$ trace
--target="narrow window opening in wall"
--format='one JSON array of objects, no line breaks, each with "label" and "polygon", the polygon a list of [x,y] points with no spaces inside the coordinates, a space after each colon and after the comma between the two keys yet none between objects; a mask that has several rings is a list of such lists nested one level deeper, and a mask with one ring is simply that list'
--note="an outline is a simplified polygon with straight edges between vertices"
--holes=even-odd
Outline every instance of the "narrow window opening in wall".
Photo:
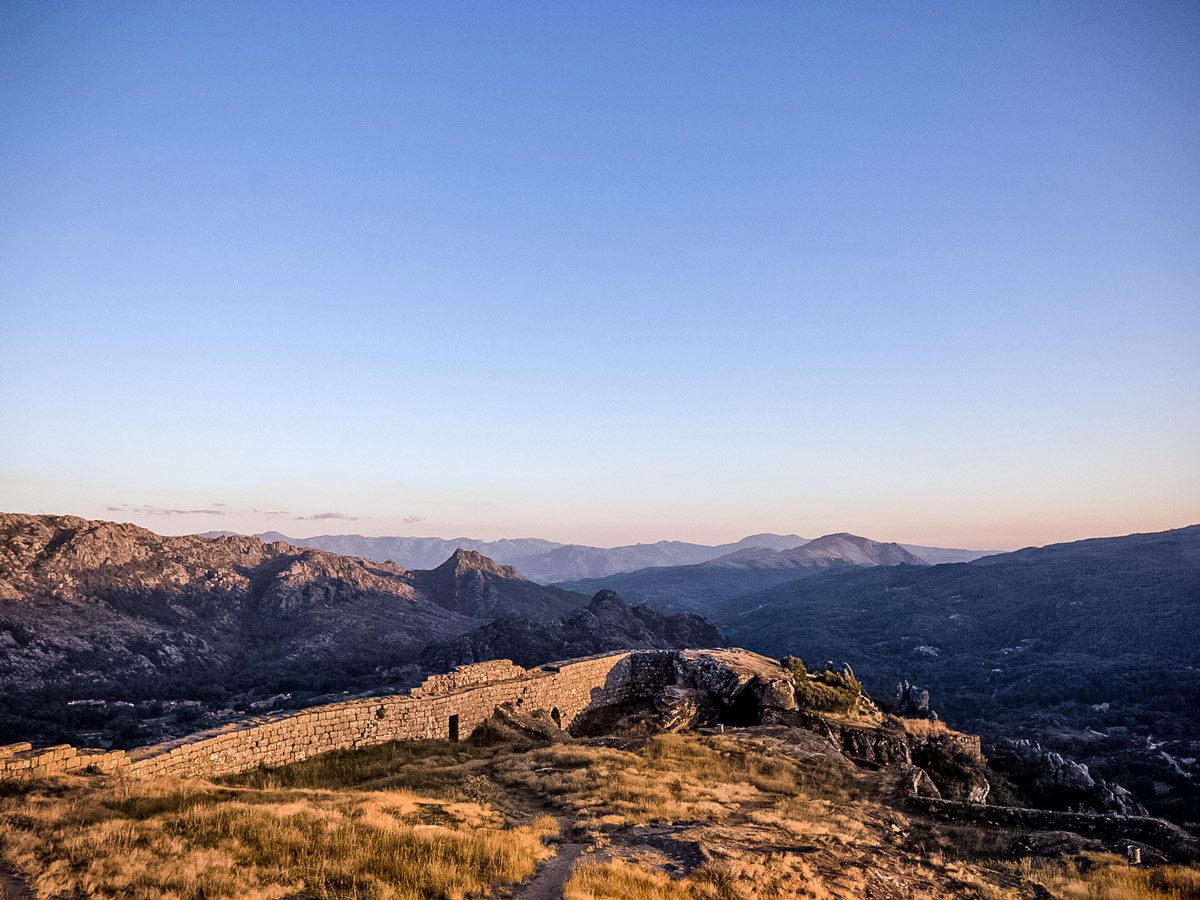
[{"label": "narrow window opening in wall", "polygon": [[460,739],[459,732],[459,717],[458,713],[453,715],[449,716],[448,728],[450,741],[457,741]]},{"label": "narrow window opening in wall", "polygon": [[556,706],[551,712],[551,718],[560,729],[562,728],[561,717],[560,712]]}]

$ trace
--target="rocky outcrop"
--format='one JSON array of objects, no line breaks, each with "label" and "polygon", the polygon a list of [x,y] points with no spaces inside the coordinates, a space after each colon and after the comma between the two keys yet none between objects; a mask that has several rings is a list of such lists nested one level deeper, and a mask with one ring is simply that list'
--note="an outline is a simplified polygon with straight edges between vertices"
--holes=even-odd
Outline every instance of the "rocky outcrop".
[{"label": "rocky outcrop", "polygon": [[723,650],[685,650],[675,655],[675,684],[693,690],[700,720],[708,724],[721,723],[735,725],[761,724],[777,714],[796,710],[794,687],[790,678],[777,661],[742,649]]},{"label": "rocky outcrop", "polygon": [[827,738],[845,754],[853,759],[880,765],[911,765],[912,757],[908,737],[903,732],[888,728],[851,724],[817,716],[803,716],[798,720],[808,729]]},{"label": "rocky outcrop", "polygon": [[919,798],[942,799],[942,795],[934,782],[927,772],[919,767],[902,762],[898,767],[902,776],[903,789],[906,795]]},{"label": "rocky outcrop", "polygon": [[1200,846],[1195,838],[1179,827],[1162,819],[1144,816],[1068,812],[1053,810],[973,804],[913,795],[908,798],[908,805],[927,814],[955,821],[968,821],[994,827],[1023,829],[1033,831],[1056,831],[1082,835],[1099,835],[1146,843],[1161,850],[1178,861],[1191,862],[1200,858]]},{"label": "rocky outcrop", "polygon": [[938,714],[930,708],[930,691],[918,687],[905,680],[898,684],[890,707],[896,716],[904,718],[917,718],[938,721]]},{"label": "rocky outcrop", "polygon": [[656,715],[656,724],[664,730],[674,732],[694,728],[700,723],[701,702],[695,689],[671,685],[663,688],[654,697],[654,707]]},{"label": "rocky outcrop", "polygon": [[1092,775],[1086,765],[1064,757],[1059,753],[1042,748],[1040,744],[1026,740],[1001,739],[992,745],[989,753],[992,766],[1013,784],[1019,795],[1037,800],[1039,806],[1078,812],[1105,813],[1130,816],[1146,816],[1147,810],[1134,795],[1123,787]]}]

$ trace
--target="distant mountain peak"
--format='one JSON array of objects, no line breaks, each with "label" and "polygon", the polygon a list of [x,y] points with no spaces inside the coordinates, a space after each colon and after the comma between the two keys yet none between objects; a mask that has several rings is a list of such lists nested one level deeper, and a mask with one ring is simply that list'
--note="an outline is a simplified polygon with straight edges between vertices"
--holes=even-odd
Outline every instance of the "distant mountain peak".
[{"label": "distant mountain peak", "polygon": [[870,561],[862,561],[855,564],[880,565],[897,565],[901,564],[920,565],[928,565],[926,561],[896,542],[879,542],[860,536],[845,532],[840,532],[821,536],[806,544],[803,549],[814,555],[823,551],[832,550],[845,555],[846,545],[853,546],[867,555]]},{"label": "distant mountain peak", "polygon": [[848,533],[842,532],[824,535],[795,548],[778,551],[755,548],[734,552],[706,564],[710,566],[791,567],[822,568],[834,565],[867,566],[928,565],[926,561],[894,542],[884,543]]},{"label": "distant mountain peak", "polygon": [[459,575],[469,572],[480,572],[506,578],[525,579],[513,566],[502,566],[490,558],[476,551],[462,548],[457,548],[449,558],[435,570],[444,573],[448,572]]}]

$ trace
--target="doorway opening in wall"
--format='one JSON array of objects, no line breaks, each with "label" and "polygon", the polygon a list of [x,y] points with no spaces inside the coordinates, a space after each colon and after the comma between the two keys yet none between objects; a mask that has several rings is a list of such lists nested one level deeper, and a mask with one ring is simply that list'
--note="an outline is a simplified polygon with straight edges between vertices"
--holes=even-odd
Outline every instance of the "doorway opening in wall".
[{"label": "doorway opening in wall", "polygon": [[551,718],[560,729],[562,728],[561,717],[560,711],[556,707],[551,710]]},{"label": "doorway opening in wall", "polygon": [[450,741],[459,741],[459,714],[449,715],[448,729]]}]

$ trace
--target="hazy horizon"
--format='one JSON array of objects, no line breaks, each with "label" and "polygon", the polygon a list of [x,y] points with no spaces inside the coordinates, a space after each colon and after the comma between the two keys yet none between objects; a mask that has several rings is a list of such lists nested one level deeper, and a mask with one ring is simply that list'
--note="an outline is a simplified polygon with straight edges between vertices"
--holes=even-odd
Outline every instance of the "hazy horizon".
[{"label": "hazy horizon", "polygon": [[[217,527],[177,528],[169,525],[170,518],[185,517],[191,512],[198,516],[225,515],[225,510],[218,508],[211,512],[165,509],[152,512],[133,510],[108,510],[98,515],[86,515],[78,512],[57,510],[0,510],[24,514],[77,515],[92,519],[132,523],[168,537],[222,531],[246,535],[275,532],[296,540],[305,540],[325,536],[359,536],[369,538],[409,538],[451,541],[461,539],[493,542],[504,540],[544,540],[565,545],[578,545],[611,548],[672,541],[714,546],[736,543],[755,534],[796,535],[807,541],[829,534],[850,533],[883,543],[970,550],[1008,552],[1025,548],[1092,539],[1168,531],[1191,526],[1200,522],[1188,522],[1160,527],[1086,534],[1029,543],[978,545],[952,540],[935,541],[910,539],[906,536],[882,535],[852,528],[798,530],[794,529],[758,529],[717,537],[706,538],[665,535],[656,538],[612,541],[600,544],[577,540],[567,540],[550,533],[479,533],[451,531],[434,534],[422,530],[414,524],[391,531],[356,527],[360,520],[342,516],[310,517],[328,525],[304,527],[296,518],[263,527]],[[228,516],[237,516],[236,511],[228,510]]]},{"label": "hazy horizon", "polygon": [[0,7],[0,415],[0,508],[129,520],[168,534],[211,530],[466,536],[486,540],[525,535],[602,547],[667,539],[721,544],[758,531],[815,535],[840,531],[928,546],[1002,549],[1179,527],[1200,517],[1200,7],[1190,4],[668,5],[132,4],[64,3]]}]

